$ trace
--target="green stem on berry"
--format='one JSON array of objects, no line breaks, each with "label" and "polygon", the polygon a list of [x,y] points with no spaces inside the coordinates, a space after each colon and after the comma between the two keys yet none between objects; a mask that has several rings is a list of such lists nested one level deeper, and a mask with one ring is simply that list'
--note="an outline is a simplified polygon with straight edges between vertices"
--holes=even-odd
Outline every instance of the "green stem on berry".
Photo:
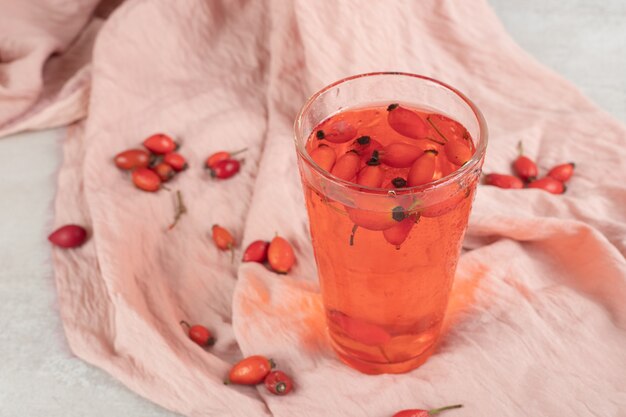
[{"label": "green stem on berry", "polygon": [[427,116],[427,120],[428,122],[434,129],[444,140],[446,142],[448,142],[448,140],[446,137],[438,128],[430,118],[430,116]]},{"label": "green stem on berry", "polygon": [[453,409],[455,409],[463,407],[463,405],[461,404],[455,404],[457,405],[453,405],[439,408],[430,410],[427,412],[431,415],[434,415],[446,410]]}]

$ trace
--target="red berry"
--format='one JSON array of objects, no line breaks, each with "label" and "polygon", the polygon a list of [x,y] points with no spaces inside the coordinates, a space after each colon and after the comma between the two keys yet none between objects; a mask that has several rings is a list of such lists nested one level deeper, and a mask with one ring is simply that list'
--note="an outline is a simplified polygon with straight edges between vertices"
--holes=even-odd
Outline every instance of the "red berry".
[{"label": "red berry", "polygon": [[387,108],[388,112],[388,116],[387,119],[390,127],[398,133],[404,136],[415,139],[421,139],[427,137],[428,126],[417,113],[393,103]]},{"label": "red berry", "polygon": [[495,186],[500,188],[509,189],[520,189],[524,187],[524,183],[520,178],[510,175],[492,173],[485,176],[485,184]]},{"label": "red berry", "polygon": [[385,172],[380,165],[367,165],[362,168],[358,174],[356,182],[360,185],[375,188],[381,187],[385,176]]},{"label": "red berry", "polygon": [[191,326],[185,321],[181,321],[180,324],[185,326],[188,330],[188,334],[191,340],[200,346],[204,347],[213,345],[215,343],[215,339],[212,335],[210,331],[204,326],[200,325],[195,325]]},{"label": "red berry", "polygon": [[175,151],[178,146],[174,140],[170,137],[162,133],[158,133],[151,136],[144,140],[143,145],[149,150],[153,153],[161,155],[169,153]]},{"label": "red berry", "polygon": [[361,136],[354,141],[350,146],[350,150],[357,152],[361,157],[362,163],[366,163],[372,159],[377,161],[381,152],[383,148],[381,144],[377,141],[369,136]]},{"label": "red berry", "polygon": [[168,164],[169,163],[161,162],[154,167],[153,170],[159,177],[161,181],[166,182],[173,178],[175,176],[176,172],[173,167]]},{"label": "red berry", "polygon": [[233,250],[235,245],[235,241],[231,233],[226,229],[216,224],[212,226],[212,238],[216,246],[221,250]]},{"label": "red berry", "polygon": [[538,170],[536,165],[531,159],[527,157],[522,155],[517,158],[513,163],[513,170],[518,177],[525,181],[532,181],[536,178],[538,174]]},{"label": "red berry", "polygon": [[565,164],[557,165],[550,170],[547,175],[550,177],[562,182],[567,182],[573,175],[575,167],[575,163],[567,163]]},{"label": "red berry", "polygon": [[364,228],[368,230],[381,231],[394,226],[406,218],[406,213],[404,208],[400,206],[392,206],[394,203],[390,201],[388,210],[375,211],[355,208],[350,207],[346,207],[349,219],[356,225]]},{"label": "red berry", "polygon": [[248,149],[246,148],[240,150],[232,152],[224,151],[220,151],[213,154],[209,156],[205,162],[205,167],[209,169],[212,168],[222,161],[232,159],[233,156],[241,153],[246,151]]},{"label": "red berry", "polygon": [[253,242],[249,245],[244,252],[242,260],[244,262],[252,262],[263,263],[267,260],[268,254],[269,242],[260,240],[258,240]]},{"label": "red berry", "polygon": [[356,151],[349,151],[340,157],[339,157],[332,170],[331,173],[337,177],[344,180],[349,181],[353,180],[357,173],[359,169],[361,161],[360,157]]},{"label": "red berry", "polygon": [[452,139],[446,142],[444,146],[448,160],[457,166],[461,166],[471,159],[473,154],[467,142],[461,139]]},{"label": "red berry", "polygon": [[274,365],[270,359],[260,355],[255,355],[246,358],[234,365],[231,369],[226,383],[240,384],[245,385],[255,385],[261,383],[270,372]]},{"label": "red berry", "polygon": [[134,170],[132,174],[132,180],[135,186],[140,189],[145,191],[152,192],[158,191],[161,185],[161,180],[159,176],[153,171],[147,168],[139,168]]},{"label": "red berry", "polygon": [[348,122],[343,120],[335,121],[331,126],[326,127],[325,125],[323,129],[316,132],[316,137],[321,140],[325,140],[332,143],[343,143],[348,141],[352,139],[356,136],[357,132],[356,128]]},{"label": "red berry", "polygon": [[230,178],[240,171],[240,161],[233,159],[226,159],[218,162],[210,168],[211,174],[212,177],[220,179],[226,179]]},{"label": "red berry", "polygon": [[181,154],[174,152],[165,155],[163,162],[169,164],[172,168],[178,172],[187,169],[188,165],[185,158]]},{"label": "red berry", "polygon": [[269,244],[267,256],[269,264],[273,270],[279,273],[287,273],[291,269],[295,262],[295,255],[293,249],[288,241],[280,236],[276,236]]},{"label": "red berry", "polygon": [[384,238],[391,244],[395,246],[398,250],[402,244],[407,238],[411,230],[415,224],[417,219],[415,215],[411,215],[392,227],[387,229],[383,231]]},{"label": "red berry", "polygon": [[542,189],[549,192],[553,194],[562,194],[567,190],[563,183],[551,177],[545,177],[538,180],[533,181],[528,184],[528,188]]},{"label": "red berry", "polygon": [[131,149],[122,152],[116,155],[114,159],[115,164],[118,168],[126,170],[130,170],[138,168],[144,168],[149,166],[151,159],[150,154],[146,151],[142,149]]},{"label": "red berry", "polygon": [[334,325],[349,338],[360,343],[371,346],[381,345],[391,341],[391,335],[383,328],[367,321],[351,317],[337,310],[329,310],[328,317],[331,325]]},{"label": "red berry", "polygon": [[407,178],[407,183],[409,187],[422,185],[432,181],[436,166],[436,158],[439,153],[435,150],[425,150],[422,154],[411,166]]},{"label": "red berry", "polygon": [[414,161],[424,154],[424,149],[418,146],[397,142],[388,145],[381,150],[380,157],[381,162],[392,167],[401,168],[410,167]]},{"label": "red berry", "polygon": [[432,416],[438,414],[443,411],[453,409],[461,408],[462,407],[461,403],[456,405],[448,406],[435,409],[428,410],[418,409],[410,409],[404,410],[396,413],[391,417],[427,417]]},{"label": "red berry", "polygon": [[278,395],[285,395],[289,393],[293,387],[293,381],[288,375],[281,371],[272,371],[264,378],[264,383],[268,391],[273,394]]},{"label": "red berry", "polygon": [[47,237],[49,241],[56,246],[64,248],[72,248],[80,246],[86,241],[87,233],[83,227],[72,224],[71,224],[60,227]]},{"label": "red berry", "polygon": [[310,153],[310,155],[313,160],[319,167],[328,172],[332,170],[336,160],[336,154],[334,150],[330,147],[322,144],[317,148]]}]

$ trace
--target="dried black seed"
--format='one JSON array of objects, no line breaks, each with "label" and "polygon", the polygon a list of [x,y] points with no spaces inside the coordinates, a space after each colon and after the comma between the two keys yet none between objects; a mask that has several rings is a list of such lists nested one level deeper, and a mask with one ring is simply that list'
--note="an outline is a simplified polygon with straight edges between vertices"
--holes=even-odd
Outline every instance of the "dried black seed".
[{"label": "dried black seed", "polygon": [[325,132],[324,134],[323,130],[318,130],[316,133],[316,137],[321,140],[325,138]]},{"label": "dried black seed", "polygon": [[391,181],[394,187],[397,188],[401,188],[406,186],[407,185],[407,181],[403,178],[399,177],[396,177]]},{"label": "dried black seed", "polygon": [[439,152],[437,150],[433,149],[428,149],[423,152],[425,153],[431,153],[435,155],[436,156],[437,156]]},{"label": "dried black seed", "polygon": [[391,111],[397,108],[398,106],[399,108],[399,104],[397,103],[392,103],[394,104],[390,104],[387,108],[387,111]]},{"label": "dried black seed", "polygon": [[404,208],[400,206],[397,206],[392,209],[392,217],[395,221],[400,222],[406,218],[407,216],[406,212]]},{"label": "dried black seed", "polygon": [[371,139],[370,136],[360,136],[356,141],[357,143],[361,145],[365,145],[369,144]]},{"label": "dried black seed", "polygon": [[378,158],[371,158],[365,163],[370,166],[375,166],[380,165],[380,162]]}]

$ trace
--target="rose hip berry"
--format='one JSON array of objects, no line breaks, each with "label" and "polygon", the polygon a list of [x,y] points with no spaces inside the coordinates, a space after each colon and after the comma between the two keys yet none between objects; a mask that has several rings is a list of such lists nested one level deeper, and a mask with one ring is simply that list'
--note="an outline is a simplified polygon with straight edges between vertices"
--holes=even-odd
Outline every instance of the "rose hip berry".
[{"label": "rose hip berry", "polygon": [[449,161],[458,166],[461,166],[471,159],[472,155],[472,152],[467,143],[462,140],[457,139],[453,140],[449,140],[444,146],[446,154]]},{"label": "rose hip berry", "polygon": [[330,322],[335,325],[349,338],[365,345],[373,346],[385,344],[391,340],[391,335],[383,328],[375,324],[357,318],[351,317],[337,310],[332,310],[328,313]]},{"label": "rose hip berry", "polygon": [[61,226],[47,237],[49,241],[56,246],[63,248],[74,248],[82,245],[86,241],[87,233],[83,227],[73,224]]},{"label": "rose hip berry", "polygon": [[132,173],[132,180],[135,186],[143,191],[154,192],[159,190],[161,185],[161,180],[159,176],[153,171],[147,168],[137,168]]},{"label": "rose hip berry", "polygon": [[310,155],[314,162],[324,170],[330,173],[335,163],[336,159],[336,155],[335,150],[330,147],[326,145],[321,145],[311,152]]},{"label": "rose hip berry", "polygon": [[339,178],[347,181],[351,181],[356,175],[359,169],[361,159],[356,151],[348,151],[338,159],[331,171],[332,174]]},{"label": "rose hip berry", "polygon": [[265,378],[275,366],[272,360],[260,355],[253,355],[242,360],[234,365],[229,372],[228,378],[225,383],[239,384],[244,385],[255,385],[263,382]]},{"label": "rose hip berry", "polygon": [[357,175],[357,184],[369,187],[375,188],[379,188],[382,184],[385,176],[385,172],[382,167],[378,164],[365,165]]},{"label": "rose hip berry", "polygon": [[165,155],[163,161],[172,167],[175,171],[179,172],[184,170],[188,168],[188,165],[186,160],[181,154],[174,152]]},{"label": "rose hip berry", "polygon": [[439,153],[435,150],[426,150],[411,166],[407,178],[407,182],[408,186],[416,186],[425,184],[431,182],[435,173],[436,163],[436,158]]},{"label": "rose hip berry", "polygon": [[527,187],[530,188],[542,189],[549,192],[553,194],[562,194],[567,190],[563,183],[551,177],[544,177],[544,178],[530,182]]},{"label": "rose hip berry", "polygon": [[554,167],[549,171],[547,175],[552,178],[564,183],[568,181],[573,175],[575,167],[575,163],[566,163],[564,164],[558,165]]},{"label": "rose hip berry", "polygon": [[120,153],[115,156],[114,161],[116,166],[121,169],[126,170],[132,170],[138,168],[145,168],[149,166],[151,160],[151,156],[147,151],[140,149],[130,149]]},{"label": "rose hip berry", "polygon": [[210,168],[210,173],[213,178],[222,179],[226,179],[230,178],[240,171],[240,161],[233,159],[226,159],[218,162]]},{"label": "rose hip berry", "polygon": [[244,152],[248,149],[243,147],[243,149],[232,152],[225,151],[221,151],[214,153],[208,157],[205,162],[205,166],[208,170],[214,167],[221,161],[233,159],[233,156]]},{"label": "rose hip berry", "polygon": [[291,269],[295,262],[295,254],[289,242],[285,239],[277,235],[269,244],[267,256],[269,264],[274,271],[280,273],[287,273]]},{"label": "rose hip berry", "polygon": [[163,162],[157,164],[153,169],[153,171],[158,175],[162,182],[166,182],[173,178],[175,176],[176,172],[172,166],[167,163]]},{"label": "rose hip berry", "polygon": [[512,165],[513,170],[515,174],[523,180],[527,182],[533,181],[537,178],[538,174],[538,169],[536,164],[530,158],[526,157],[523,153],[523,145],[521,141],[518,144],[519,155]]},{"label": "rose hip berry", "polygon": [[424,153],[424,149],[420,147],[399,142],[395,142],[386,146],[381,150],[380,155],[381,162],[389,166],[397,168],[404,168],[409,167]]},{"label": "rose hip berry", "polygon": [[410,409],[404,410],[396,413],[391,417],[427,417],[435,415],[441,412],[446,410],[455,409],[463,407],[460,403],[456,405],[453,405],[430,410],[416,409]]},{"label": "rose hip berry", "polygon": [[387,119],[391,128],[398,133],[404,136],[414,139],[421,139],[426,137],[428,130],[428,126],[418,114],[397,104],[392,104],[387,107],[388,115]]},{"label": "rose hip berry", "polygon": [[245,249],[242,260],[244,262],[252,262],[263,263],[267,260],[268,254],[269,242],[260,240],[258,240],[253,242]]},{"label": "rose hip berry", "polygon": [[172,138],[165,134],[161,133],[158,133],[151,136],[144,140],[143,145],[154,154],[162,155],[173,152],[177,149],[178,145]]},{"label": "rose hip berry", "polygon": [[195,325],[191,326],[185,321],[180,321],[181,325],[186,327],[188,331],[189,338],[197,344],[202,347],[211,346],[215,343],[215,339],[212,335],[210,331],[204,326],[200,325]]},{"label": "rose hip berry", "polygon": [[520,178],[510,175],[492,173],[485,176],[485,184],[495,186],[500,188],[509,189],[520,189],[524,187],[524,183]]},{"label": "rose hip berry", "polygon": [[231,233],[225,228],[216,224],[212,226],[212,238],[215,244],[219,249],[225,251],[227,250],[234,251],[235,241]]},{"label": "rose hip berry", "polygon": [[341,120],[334,123],[330,126],[317,131],[315,136],[320,140],[325,140],[329,142],[338,144],[347,142],[355,137],[357,133],[357,129],[353,125],[345,121]]},{"label": "rose hip berry", "polygon": [[407,238],[411,230],[416,223],[416,215],[411,215],[397,224],[390,228],[383,230],[383,235],[386,241],[395,246],[398,250],[402,244]]},{"label": "rose hip berry", "polygon": [[273,394],[278,395],[285,395],[292,391],[293,385],[293,381],[288,375],[281,371],[277,370],[278,371],[272,371],[264,378],[264,383],[268,391]]},{"label": "rose hip berry", "polygon": [[351,221],[356,225],[372,231],[381,231],[394,226],[406,218],[407,214],[404,208],[400,206],[390,207],[395,202],[390,202],[389,210],[385,211],[374,211],[355,208],[346,206],[346,210]]}]

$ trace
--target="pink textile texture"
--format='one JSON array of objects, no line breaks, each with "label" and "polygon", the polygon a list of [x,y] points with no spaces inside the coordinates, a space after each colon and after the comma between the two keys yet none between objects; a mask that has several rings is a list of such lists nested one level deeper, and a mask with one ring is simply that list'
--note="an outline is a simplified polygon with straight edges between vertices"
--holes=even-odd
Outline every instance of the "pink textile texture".
[{"label": "pink textile texture", "polygon": [[[0,0],[4,12],[20,13],[21,19],[0,18],[0,133],[67,123],[87,115],[68,131],[56,203],[56,224],[85,223],[93,234],[87,245],[72,251],[53,250],[62,319],[71,349],[81,358],[106,370],[132,389],[164,407],[189,416],[390,416],[398,409],[463,403],[465,408],[449,413],[459,417],[553,416],[626,417],[626,181],[626,128],[589,102],[577,89],[533,60],[510,39],[485,0],[430,0],[407,2],[278,0],[204,1],[133,0],[123,3],[106,21],[90,18],[95,2],[48,1],[58,19],[44,27],[52,12],[35,13],[21,0]],[[577,170],[566,194],[555,196],[539,190],[508,191],[481,185],[476,199],[450,305],[447,331],[437,352],[423,367],[404,375],[363,376],[341,364],[331,350],[321,315],[321,304],[292,140],[292,121],[307,96],[332,81],[353,74],[380,70],[409,71],[444,80],[469,95],[483,111],[491,129],[485,171],[508,172],[519,139],[543,171],[558,163],[576,160]],[[127,175],[115,169],[110,158],[159,130],[180,138],[192,168],[178,176],[169,187],[182,191],[188,211],[173,231],[165,231],[174,216],[171,192],[148,194],[134,189]],[[293,242],[299,263],[287,276],[277,275],[256,264],[231,264],[229,255],[215,249],[208,234],[215,222],[233,231],[241,248],[256,239],[270,239],[276,231]],[[287,397],[272,397],[264,388],[223,386],[222,381],[231,363],[248,354],[267,354],[296,379],[296,390]],[[247,148],[242,174],[223,182],[213,182],[202,170],[203,159],[213,151]],[[215,347],[206,351],[190,342],[178,324],[181,319],[210,326],[219,338]],[[54,64],[70,55],[77,48],[67,65]],[[97,39],[91,55],[89,40]]]}]

